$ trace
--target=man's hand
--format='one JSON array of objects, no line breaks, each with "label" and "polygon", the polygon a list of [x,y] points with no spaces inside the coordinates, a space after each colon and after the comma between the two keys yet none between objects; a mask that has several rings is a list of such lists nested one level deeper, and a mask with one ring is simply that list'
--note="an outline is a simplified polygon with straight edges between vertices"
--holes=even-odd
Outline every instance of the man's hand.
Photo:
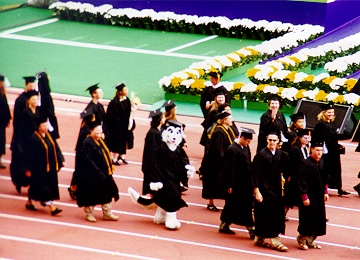
[{"label": "man's hand", "polygon": [[159,182],[151,182],[150,185],[150,189],[153,191],[157,191],[163,187],[163,183]]}]

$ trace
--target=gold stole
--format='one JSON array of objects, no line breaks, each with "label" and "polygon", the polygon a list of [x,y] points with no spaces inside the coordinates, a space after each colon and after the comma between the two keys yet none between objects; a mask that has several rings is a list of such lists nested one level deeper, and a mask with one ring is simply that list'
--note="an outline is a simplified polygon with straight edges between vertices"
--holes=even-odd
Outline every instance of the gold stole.
[{"label": "gold stole", "polygon": [[[46,162],[47,160],[46,167],[46,172],[50,172],[50,165],[48,151],[48,147],[44,139],[38,131],[34,131],[35,135],[38,137],[45,149],[46,155]],[[46,134],[46,135],[51,143],[53,147],[54,151],[55,160],[56,164],[56,171],[60,170],[59,169],[57,155],[56,148],[55,144],[50,135],[47,131]]]},{"label": "gold stole", "polygon": [[111,155],[110,157],[110,152],[101,137],[99,140],[97,140],[93,137],[90,135],[93,139],[96,145],[100,147],[104,158],[106,162],[108,169],[108,175],[112,175],[114,170],[113,166],[110,161]]},{"label": "gold stole", "polygon": [[[230,142],[231,145],[233,142],[233,141],[230,136],[228,132],[225,127],[224,127],[221,125],[216,126],[223,129],[223,130],[226,134]],[[231,127],[229,126],[228,128],[234,137],[235,137],[235,135]]]}]

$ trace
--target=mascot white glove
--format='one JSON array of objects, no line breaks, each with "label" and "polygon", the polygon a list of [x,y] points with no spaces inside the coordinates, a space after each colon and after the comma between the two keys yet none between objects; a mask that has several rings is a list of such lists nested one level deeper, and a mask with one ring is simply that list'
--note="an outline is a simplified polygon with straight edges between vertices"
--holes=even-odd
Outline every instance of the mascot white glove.
[{"label": "mascot white glove", "polygon": [[159,182],[151,182],[150,185],[150,189],[153,191],[157,191],[163,187],[163,183]]},{"label": "mascot white glove", "polygon": [[190,165],[186,165],[185,168],[186,170],[187,168],[187,177],[189,178],[193,178],[194,175],[196,171],[195,167]]}]

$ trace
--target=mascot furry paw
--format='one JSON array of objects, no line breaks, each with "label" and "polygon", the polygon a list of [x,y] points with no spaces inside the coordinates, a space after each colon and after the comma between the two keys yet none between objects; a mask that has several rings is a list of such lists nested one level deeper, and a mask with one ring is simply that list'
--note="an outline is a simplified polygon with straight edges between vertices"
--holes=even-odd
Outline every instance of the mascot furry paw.
[{"label": "mascot furry paw", "polygon": [[[165,123],[165,127],[162,133],[162,143],[154,156],[154,170],[151,177],[150,189],[151,189],[152,198],[148,199],[141,196],[133,189],[129,187],[128,190],[129,195],[134,202],[148,208],[151,205],[156,205],[156,210],[154,218],[154,223],[159,224],[165,224],[166,228],[173,230],[179,229],[181,227],[181,223],[177,218],[177,211],[183,207],[187,207],[186,203],[181,197],[180,180],[186,177],[192,177],[195,172],[195,168],[185,162],[179,151],[179,145],[182,141],[183,135],[182,124],[175,121],[170,120]],[[183,167],[178,167],[180,165]]]}]

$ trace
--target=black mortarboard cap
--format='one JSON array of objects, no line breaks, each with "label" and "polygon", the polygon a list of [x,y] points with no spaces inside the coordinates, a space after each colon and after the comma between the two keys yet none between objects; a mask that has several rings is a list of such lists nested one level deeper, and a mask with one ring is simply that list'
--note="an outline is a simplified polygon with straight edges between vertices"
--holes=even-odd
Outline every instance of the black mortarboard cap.
[{"label": "black mortarboard cap", "polygon": [[312,142],[311,144],[311,148],[319,147],[323,147],[324,144],[321,142]]},{"label": "black mortarboard cap", "polygon": [[84,111],[80,113],[80,118],[85,120],[86,121],[90,120],[92,118],[94,114],[91,110],[84,110]]},{"label": "black mortarboard cap", "polygon": [[272,100],[281,102],[281,97],[279,95],[275,94],[272,94],[270,95],[268,100],[271,101]]},{"label": "black mortarboard cap", "polygon": [[231,106],[227,103],[225,103],[218,106],[218,111],[219,113],[225,110],[225,108]]},{"label": "black mortarboard cap", "polygon": [[98,83],[96,84],[95,84],[87,88],[86,91],[89,91],[90,95],[91,94],[96,90],[100,88],[98,85],[100,84]]},{"label": "black mortarboard cap", "polygon": [[240,137],[244,137],[246,139],[251,139],[252,141],[253,137],[253,134],[255,134],[255,131],[252,129],[241,127],[241,131],[242,129],[240,136]]},{"label": "black mortarboard cap", "polygon": [[322,110],[322,111],[326,110],[333,109],[335,108],[333,104],[329,103],[325,103],[325,104],[320,105],[320,107]]},{"label": "black mortarboard cap", "polygon": [[114,87],[119,91],[122,91],[124,87],[126,87],[125,83],[122,82],[118,84]]},{"label": "black mortarboard cap", "polygon": [[0,75],[0,81],[4,81],[5,80],[5,76],[1,74]]},{"label": "black mortarboard cap", "polygon": [[176,106],[173,100],[168,100],[170,101],[166,101],[163,105],[163,106],[167,112],[169,111]]},{"label": "black mortarboard cap", "polygon": [[33,82],[37,79],[36,78],[35,76],[24,76],[23,79],[24,79],[26,84],[32,82]]},{"label": "black mortarboard cap", "polygon": [[217,88],[213,91],[214,98],[219,95],[225,95],[225,94],[227,91],[225,87],[223,86],[221,86]]},{"label": "black mortarboard cap", "polygon": [[90,122],[87,124],[90,130],[92,130],[96,127],[100,125],[101,125],[100,122],[99,123],[96,119],[95,121]]},{"label": "black mortarboard cap", "polygon": [[220,79],[221,78],[223,74],[219,72],[212,71],[207,74],[211,77],[212,77]]},{"label": "black mortarboard cap", "polygon": [[310,135],[311,131],[310,129],[306,128],[304,129],[298,129],[297,132],[297,136],[301,137],[305,135]]},{"label": "black mortarboard cap", "polygon": [[149,118],[153,118],[159,116],[163,115],[161,114],[163,113],[159,110],[161,109],[154,109],[156,110],[151,110],[149,114]]},{"label": "black mortarboard cap", "polygon": [[174,120],[168,120],[165,122],[165,126],[167,127],[171,126],[176,127],[180,127],[182,130],[182,123],[179,122]]},{"label": "black mortarboard cap", "polygon": [[304,119],[305,116],[304,116],[303,112],[298,112],[298,113],[290,115],[291,121],[294,122],[295,122],[299,119]]},{"label": "black mortarboard cap", "polygon": [[280,137],[280,132],[276,131],[277,132],[273,131],[268,134],[269,135],[274,135],[278,136],[279,139]]},{"label": "black mortarboard cap", "polygon": [[232,115],[224,110],[220,113],[216,114],[215,118],[218,119],[216,120],[222,119],[226,117]]},{"label": "black mortarboard cap", "polygon": [[47,117],[45,115],[41,115],[35,119],[36,128],[39,128],[40,124],[47,122]]},{"label": "black mortarboard cap", "polygon": [[27,98],[28,99],[33,96],[38,96],[38,92],[35,90],[31,90],[26,92],[25,91],[25,95]]}]

